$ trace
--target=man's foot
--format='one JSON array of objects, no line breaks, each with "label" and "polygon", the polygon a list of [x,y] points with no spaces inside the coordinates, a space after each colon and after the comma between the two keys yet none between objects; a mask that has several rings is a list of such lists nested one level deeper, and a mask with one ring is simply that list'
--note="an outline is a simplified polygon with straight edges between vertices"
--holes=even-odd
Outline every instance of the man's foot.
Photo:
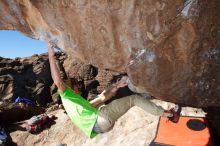
[{"label": "man's foot", "polygon": [[178,103],[175,107],[176,108],[173,108],[169,110],[173,115],[172,117],[168,117],[169,120],[175,123],[177,123],[179,120],[180,115],[182,108]]}]

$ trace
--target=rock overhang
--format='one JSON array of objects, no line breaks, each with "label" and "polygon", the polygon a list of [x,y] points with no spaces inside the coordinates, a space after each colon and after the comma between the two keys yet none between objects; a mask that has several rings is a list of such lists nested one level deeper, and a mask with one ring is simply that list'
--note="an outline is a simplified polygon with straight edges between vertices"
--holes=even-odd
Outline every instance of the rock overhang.
[{"label": "rock overhang", "polygon": [[217,0],[209,1],[187,0],[170,0],[166,1],[154,0],[150,0],[138,1],[140,0],[100,1],[96,0],[92,1],[85,0],[81,1],[75,0],[36,1],[30,0],[2,0],[0,3],[0,30],[17,30],[33,38],[48,41],[57,41],[57,45],[74,60],[80,60],[96,66],[100,68],[104,68],[120,72],[127,72],[133,83],[139,88],[162,100],[181,103],[187,105],[203,107],[220,104],[219,96],[220,96],[219,88],[220,79],[219,75],[220,55],[220,32],[220,25],[219,15],[220,5]]}]

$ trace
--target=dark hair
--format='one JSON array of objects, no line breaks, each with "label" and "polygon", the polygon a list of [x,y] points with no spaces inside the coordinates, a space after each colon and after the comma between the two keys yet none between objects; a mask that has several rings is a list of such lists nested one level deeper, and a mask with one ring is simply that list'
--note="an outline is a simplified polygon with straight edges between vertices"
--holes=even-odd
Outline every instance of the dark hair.
[{"label": "dark hair", "polygon": [[78,80],[75,78],[71,78],[70,77],[71,85],[75,85],[78,84]]}]

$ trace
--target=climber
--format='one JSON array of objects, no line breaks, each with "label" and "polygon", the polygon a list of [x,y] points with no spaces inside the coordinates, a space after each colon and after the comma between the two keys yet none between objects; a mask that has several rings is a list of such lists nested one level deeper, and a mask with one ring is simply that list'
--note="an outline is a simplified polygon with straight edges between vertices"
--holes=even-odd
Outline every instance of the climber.
[{"label": "climber", "polygon": [[154,115],[167,117],[174,122],[178,122],[178,116],[176,111],[172,109],[173,110],[165,110],[161,107],[151,102],[147,99],[137,95],[133,95],[124,97],[120,99],[115,100],[107,105],[98,106],[106,101],[112,98],[116,93],[118,89],[127,86],[127,83],[123,80],[119,80],[109,88],[105,90],[93,100],[89,102],[79,95],[74,92],[61,78],[59,71],[57,67],[54,55],[55,55],[54,49],[56,45],[51,42],[48,44],[48,54],[51,72],[52,78],[54,82],[58,89],[64,107],[68,115],[74,124],[84,132],[88,137],[92,138],[96,136],[97,134],[106,132],[110,130],[113,126],[116,120],[124,114],[131,108],[134,106],[137,106],[150,113]]}]

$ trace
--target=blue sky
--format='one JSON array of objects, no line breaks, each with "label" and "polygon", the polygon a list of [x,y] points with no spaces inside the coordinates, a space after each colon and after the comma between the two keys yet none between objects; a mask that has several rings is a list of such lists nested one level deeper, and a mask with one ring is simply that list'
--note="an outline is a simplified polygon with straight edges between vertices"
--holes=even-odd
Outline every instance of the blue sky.
[{"label": "blue sky", "polygon": [[28,37],[19,32],[15,31],[12,31],[0,30],[0,55],[1,57],[10,58],[15,59],[13,58],[20,57],[28,57],[33,55],[34,54],[39,54],[47,52],[47,43],[39,40],[35,40]]}]

